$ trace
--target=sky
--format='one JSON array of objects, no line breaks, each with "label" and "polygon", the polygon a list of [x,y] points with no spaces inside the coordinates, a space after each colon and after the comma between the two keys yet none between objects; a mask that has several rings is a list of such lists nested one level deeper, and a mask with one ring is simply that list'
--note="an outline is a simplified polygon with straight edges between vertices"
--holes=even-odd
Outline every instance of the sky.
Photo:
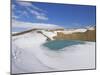
[{"label": "sky", "polygon": [[[12,0],[12,19],[17,21],[18,22],[24,22],[33,23],[33,26],[35,22],[36,23],[41,24],[41,23],[45,25],[46,24],[57,25],[61,27],[68,28],[77,28],[96,25],[96,8],[95,6],[81,5],[64,4],[51,3],[35,2],[24,2]],[[13,29],[15,28],[17,30],[18,25],[17,27],[13,27]],[[20,27],[19,29],[21,29]]]}]

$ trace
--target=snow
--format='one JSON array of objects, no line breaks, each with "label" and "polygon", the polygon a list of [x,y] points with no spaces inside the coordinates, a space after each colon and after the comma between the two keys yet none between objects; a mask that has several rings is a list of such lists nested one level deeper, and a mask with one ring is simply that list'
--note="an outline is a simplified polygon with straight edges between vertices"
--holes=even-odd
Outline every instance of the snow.
[{"label": "snow", "polygon": [[95,30],[95,28],[94,27],[90,27],[90,28],[87,29],[89,30]]},{"label": "snow", "polygon": [[65,34],[70,34],[78,32],[86,32],[88,30],[86,29],[73,29],[75,30],[71,30],[59,31],[55,31],[58,32],[63,32]]},{"label": "snow", "polygon": [[[67,70],[82,69],[86,69],[95,68],[95,42],[87,42],[86,40],[85,44],[75,45],[64,48],[60,51],[54,51],[47,48],[41,45],[44,43],[45,43],[47,38],[41,34],[34,31],[32,32],[17,36],[13,36],[12,39],[12,73],[21,73],[38,72],[55,71],[63,70]],[[50,36],[50,35],[53,36],[57,34],[55,33],[49,32],[43,31],[44,34]]]},{"label": "snow", "polygon": [[74,30],[74,32],[86,32],[88,30],[86,29],[78,29]]},{"label": "snow", "polygon": [[12,32],[12,34],[19,33],[17,32]]},{"label": "snow", "polygon": [[42,30],[42,33],[49,37],[52,41],[53,39],[54,41],[53,36],[55,36],[57,35],[57,33],[48,31]]}]

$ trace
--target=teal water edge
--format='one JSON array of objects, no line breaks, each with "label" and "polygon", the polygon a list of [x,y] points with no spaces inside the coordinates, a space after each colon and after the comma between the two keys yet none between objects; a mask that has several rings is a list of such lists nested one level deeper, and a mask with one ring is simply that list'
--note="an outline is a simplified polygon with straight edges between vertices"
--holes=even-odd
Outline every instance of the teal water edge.
[{"label": "teal water edge", "polygon": [[43,44],[43,46],[44,46],[52,50],[56,50],[63,49],[65,47],[79,44],[84,44],[84,41],[71,40],[52,40],[54,41],[49,41]]}]

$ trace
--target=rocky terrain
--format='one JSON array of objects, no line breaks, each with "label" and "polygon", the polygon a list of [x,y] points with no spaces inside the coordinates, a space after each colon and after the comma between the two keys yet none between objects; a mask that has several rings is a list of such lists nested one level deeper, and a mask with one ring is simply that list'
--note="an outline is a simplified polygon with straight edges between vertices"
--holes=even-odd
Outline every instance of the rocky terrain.
[{"label": "rocky terrain", "polygon": [[[34,31],[32,32],[36,31],[42,34],[48,38],[46,39],[52,40],[52,39],[56,40],[59,39],[64,40],[62,39],[67,40],[76,40],[89,41],[96,41],[96,28],[94,27],[89,28],[85,29],[86,28],[82,29],[71,29],[67,30],[61,29],[55,29],[51,30],[50,28],[50,30],[46,29],[35,29],[37,28],[28,30],[21,32],[12,34],[12,36],[15,36],[20,35],[30,32]],[[51,35],[48,35],[49,34]],[[54,36],[51,36],[52,35]]]},{"label": "rocky terrain", "polygon": [[70,34],[66,34],[63,32],[57,32],[57,36],[52,37],[55,39],[63,39],[74,40],[78,40],[91,41],[97,41],[95,40],[96,38],[96,29],[92,29],[94,30],[86,30],[86,32],[75,32]]}]

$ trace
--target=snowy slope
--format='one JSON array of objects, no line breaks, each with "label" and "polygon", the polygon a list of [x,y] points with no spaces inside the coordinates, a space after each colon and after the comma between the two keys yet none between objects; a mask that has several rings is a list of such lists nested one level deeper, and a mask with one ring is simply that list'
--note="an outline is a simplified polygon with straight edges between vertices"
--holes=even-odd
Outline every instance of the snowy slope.
[{"label": "snowy slope", "polygon": [[46,31],[42,30],[42,33],[49,37],[52,41],[53,39],[54,41],[53,36],[56,36],[58,34],[55,32]]},{"label": "snowy slope", "polygon": [[54,31],[57,32],[63,32],[65,34],[70,34],[78,32],[86,32],[88,30],[86,29],[72,29],[74,30],[70,30],[58,31]]},{"label": "snowy slope", "polygon": [[[12,73],[19,73],[36,72],[52,71],[67,70],[82,69],[86,69],[95,68],[95,42],[85,42],[85,44],[76,45],[67,47],[62,49],[64,51],[59,52],[58,50],[58,52],[50,50],[47,48],[41,45],[44,43],[45,43],[47,38],[45,37],[41,34],[34,31],[34,32],[27,33],[22,35],[17,36],[13,36],[12,39]],[[51,33],[49,33],[49,34],[45,32],[45,34],[49,35],[50,37]]]},{"label": "snowy slope", "polygon": [[70,34],[78,32],[83,33],[87,31],[88,30],[95,30],[95,26],[91,26],[91,27],[82,28],[74,29],[68,29],[67,31],[67,29],[63,31],[54,31],[57,32],[63,32],[65,34]]}]

